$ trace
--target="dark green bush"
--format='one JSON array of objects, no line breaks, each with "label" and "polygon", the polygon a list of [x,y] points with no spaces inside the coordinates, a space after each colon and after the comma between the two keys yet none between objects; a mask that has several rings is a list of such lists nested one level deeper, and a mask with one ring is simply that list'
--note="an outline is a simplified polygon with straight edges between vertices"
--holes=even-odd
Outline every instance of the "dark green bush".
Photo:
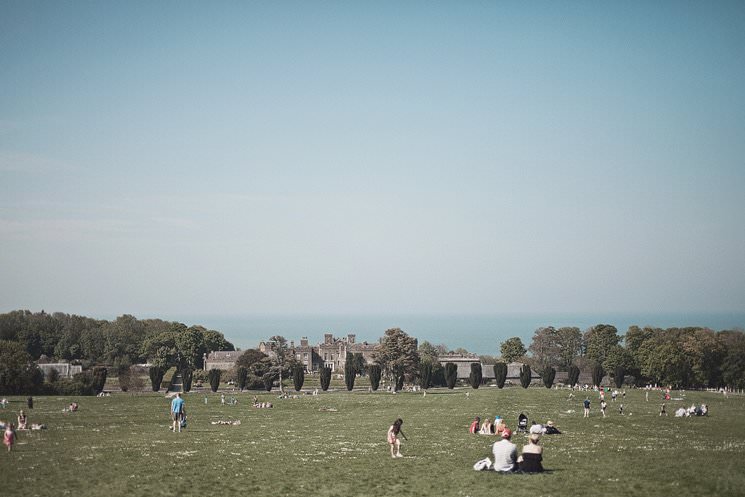
[{"label": "dark green bush", "polygon": [[216,393],[220,384],[221,374],[222,374],[221,370],[213,368],[209,370],[208,375],[211,390]]},{"label": "dark green bush", "polygon": [[182,388],[184,392],[188,392],[191,390],[193,381],[193,370],[190,366],[186,366],[181,369],[182,384]]},{"label": "dark green bush", "polygon": [[303,364],[296,364],[293,368],[292,372],[293,384],[295,391],[300,391],[304,383],[305,376],[305,372]]},{"label": "dark green bush", "polygon": [[277,378],[276,374],[271,372],[269,373],[264,374],[262,378],[264,387],[267,392],[271,391],[272,388],[274,383]]},{"label": "dark green bush", "polygon": [[527,389],[529,387],[532,380],[532,374],[530,366],[528,364],[524,364],[520,370],[520,382],[522,387]]},{"label": "dark green bush", "polygon": [[592,380],[594,385],[599,387],[605,374],[601,364],[597,363],[593,366],[592,373]]},{"label": "dark green bush", "polygon": [[453,389],[457,381],[457,365],[453,363],[446,363],[445,368],[445,377],[447,388]]},{"label": "dark green bush", "polygon": [[473,389],[478,389],[481,384],[483,376],[482,373],[482,367],[480,363],[471,363],[470,367],[469,382]]},{"label": "dark green bush", "polygon": [[97,394],[103,391],[107,376],[107,368],[103,367],[97,367],[93,369],[93,381],[92,385],[93,393]]},{"label": "dark green bush", "polygon": [[430,388],[432,381],[432,375],[433,367],[432,363],[427,361],[423,361],[420,365],[420,384],[421,388],[426,389]]},{"label": "dark green bush", "polygon": [[568,381],[569,385],[573,387],[577,384],[580,374],[580,368],[573,364],[568,369]]},{"label": "dark green bush", "polygon": [[368,373],[370,380],[371,387],[374,392],[378,390],[382,374],[382,371],[380,365],[374,364],[368,367]]},{"label": "dark green bush", "polygon": [[624,367],[619,365],[615,368],[614,377],[614,381],[617,388],[621,388],[623,385],[625,377],[626,371]]},{"label": "dark green bush", "polygon": [[496,383],[498,388],[501,389],[503,388],[506,381],[508,369],[506,364],[502,362],[498,362],[493,366],[495,377]]},{"label": "dark green bush", "polygon": [[244,367],[237,367],[236,375],[238,386],[242,392],[246,387],[248,382],[248,370]]},{"label": "dark green bush", "polygon": [[154,366],[149,368],[149,376],[151,381],[152,391],[157,392],[160,390],[162,381],[165,373],[163,369],[158,366]]},{"label": "dark green bush", "polygon": [[553,385],[554,380],[555,378],[556,372],[555,368],[551,367],[546,367],[541,372],[541,377],[544,384],[549,390]]},{"label": "dark green bush", "polygon": [[322,367],[320,370],[320,381],[321,387],[323,391],[327,391],[330,385],[331,378],[332,372],[330,367]]}]

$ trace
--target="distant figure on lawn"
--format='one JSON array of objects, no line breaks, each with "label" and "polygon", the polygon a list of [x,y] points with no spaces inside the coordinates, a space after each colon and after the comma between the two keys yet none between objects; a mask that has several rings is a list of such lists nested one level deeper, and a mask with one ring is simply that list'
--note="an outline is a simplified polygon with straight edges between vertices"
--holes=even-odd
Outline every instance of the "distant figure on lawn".
[{"label": "distant figure on lawn", "polygon": [[504,472],[511,472],[516,469],[517,461],[517,449],[515,444],[510,441],[512,432],[509,428],[505,428],[502,432],[500,441],[494,443],[492,449],[494,460],[493,466],[495,471]]},{"label": "distant figure on lawn", "polygon": [[28,409],[33,409],[33,397],[29,396],[27,399],[27,405]]},{"label": "distant figure on lawn", "polygon": [[518,459],[519,469],[524,472],[530,473],[543,472],[542,461],[542,455],[543,447],[539,444],[540,438],[539,434],[534,433],[530,435],[528,444],[523,447],[522,454]]},{"label": "distant figure on lawn", "polygon": [[23,410],[20,410],[18,415],[17,418],[17,425],[19,430],[26,430],[28,421],[27,417]]},{"label": "distant figure on lawn", "polygon": [[662,403],[660,411],[659,416],[667,416],[666,405],[665,403]]},{"label": "distant figure on lawn", "polygon": [[391,452],[391,457],[395,458],[399,458],[403,457],[400,451],[401,440],[398,437],[399,433],[406,441],[407,439],[401,428],[403,421],[400,417],[394,421],[394,422],[390,427],[387,434],[387,440],[389,444]]},{"label": "distant figure on lawn", "polygon": [[3,442],[6,446],[9,453],[10,452],[15,442],[15,434],[14,427],[12,423],[8,423],[5,428],[3,436]]},{"label": "distant figure on lawn", "polygon": [[583,417],[585,418],[589,418],[590,408],[590,402],[589,398],[587,398],[583,401],[584,409],[584,413]]},{"label": "distant figure on lawn", "polygon": [[184,401],[181,397],[180,393],[177,393],[171,403],[172,430],[175,432],[181,432],[184,408]]},{"label": "distant figure on lawn", "polygon": [[605,400],[601,400],[600,405],[601,412],[604,418],[605,416],[606,418],[606,414],[607,402],[606,404]]}]

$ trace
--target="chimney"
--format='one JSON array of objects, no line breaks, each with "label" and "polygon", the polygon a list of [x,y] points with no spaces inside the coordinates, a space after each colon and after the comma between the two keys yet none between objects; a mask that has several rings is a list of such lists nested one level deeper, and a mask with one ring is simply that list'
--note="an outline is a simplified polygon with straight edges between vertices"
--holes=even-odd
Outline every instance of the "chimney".
[{"label": "chimney", "polygon": [[354,334],[348,334],[348,343],[350,344],[354,344],[355,342],[356,335]]},{"label": "chimney", "polygon": [[308,345],[308,341],[307,337],[302,337],[300,343],[302,348],[303,347],[307,347]]},{"label": "chimney", "polygon": [[325,344],[329,344],[333,343],[333,336],[331,333],[328,333],[324,334],[324,342]]}]

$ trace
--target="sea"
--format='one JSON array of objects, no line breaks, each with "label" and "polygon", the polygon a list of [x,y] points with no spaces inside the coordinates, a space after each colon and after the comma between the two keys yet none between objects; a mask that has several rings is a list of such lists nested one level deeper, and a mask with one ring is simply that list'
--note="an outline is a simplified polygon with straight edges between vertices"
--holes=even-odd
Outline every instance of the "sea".
[{"label": "sea", "polygon": [[596,324],[610,324],[615,326],[621,336],[633,325],[663,328],[698,326],[716,330],[745,330],[745,312],[691,313],[675,313],[623,313],[595,314],[591,313],[561,314],[535,313],[439,315],[433,314],[391,315],[349,315],[337,314],[279,315],[257,314],[226,316],[174,316],[170,318],[191,325],[199,325],[222,332],[228,340],[240,349],[255,348],[263,340],[275,335],[280,335],[299,344],[300,337],[307,337],[310,344],[322,343],[325,333],[331,333],[336,337],[343,337],[355,333],[357,342],[377,342],[389,328],[399,328],[418,339],[420,343],[427,341],[435,345],[442,344],[451,350],[461,348],[480,355],[499,355],[500,344],[510,337],[520,337],[527,348],[537,328],[549,326],[560,327],[573,325],[583,331]]}]

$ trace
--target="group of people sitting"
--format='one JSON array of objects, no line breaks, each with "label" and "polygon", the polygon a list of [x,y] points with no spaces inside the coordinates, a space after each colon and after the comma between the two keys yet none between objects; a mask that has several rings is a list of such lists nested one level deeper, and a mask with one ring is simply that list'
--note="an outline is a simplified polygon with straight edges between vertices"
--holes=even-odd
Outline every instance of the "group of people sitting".
[{"label": "group of people sitting", "polygon": [[528,442],[522,449],[522,453],[518,456],[517,445],[511,441],[512,431],[508,428],[504,428],[500,434],[501,439],[493,444],[492,448],[493,462],[487,457],[475,463],[474,470],[492,470],[503,473],[521,472],[528,473],[536,473],[545,471],[542,465],[542,456],[543,448],[540,442],[541,435],[536,433],[529,434]]},{"label": "group of people sitting", "polygon": [[488,416],[482,423],[481,418],[477,416],[470,425],[469,429],[469,433],[473,434],[500,435],[506,427],[504,422],[500,416],[496,416],[493,422]]},{"label": "group of people sitting", "polygon": [[708,404],[702,404],[701,406],[697,406],[693,404],[688,408],[682,407],[676,410],[675,415],[677,417],[707,416],[708,414]]},{"label": "group of people sitting", "polygon": [[[496,416],[493,423],[490,418],[486,418],[482,423],[480,417],[477,416],[472,422],[469,428],[469,433],[474,434],[500,435],[507,427],[503,420],[500,416]],[[521,414],[518,423],[518,431],[522,431],[540,435],[545,434],[562,434],[555,426],[554,422],[550,420],[544,425],[533,421],[529,429],[527,427],[527,417]]]},{"label": "group of people sitting", "polygon": [[540,443],[541,435],[562,434],[551,420],[542,425],[534,420],[528,429],[527,426],[527,417],[522,413],[518,419],[519,430],[528,433],[528,442],[522,449],[522,453],[518,456],[517,447],[511,440],[513,433],[506,425],[500,416],[496,416],[494,422],[487,418],[482,425],[479,417],[475,418],[469,428],[469,433],[494,434],[499,435],[501,439],[492,445],[493,462],[488,458],[483,459],[474,464],[474,470],[484,470],[491,469],[501,472],[517,472],[534,473],[544,471],[542,464],[543,447]]},{"label": "group of people sitting", "polygon": [[76,402],[72,402],[70,405],[64,408],[63,407],[63,412],[77,412],[79,407],[79,406]]}]

